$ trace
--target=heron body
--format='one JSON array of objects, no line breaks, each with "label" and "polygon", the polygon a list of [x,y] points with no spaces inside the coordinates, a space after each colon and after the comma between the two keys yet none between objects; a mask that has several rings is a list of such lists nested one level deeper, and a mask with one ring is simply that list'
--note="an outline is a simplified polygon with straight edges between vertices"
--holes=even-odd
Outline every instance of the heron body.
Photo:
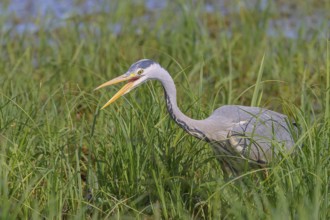
[{"label": "heron body", "polygon": [[287,116],[273,111],[261,108],[235,105],[231,105],[223,106],[215,110],[208,118],[201,120],[192,119],[181,112],[177,105],[176,92],[176,88],[173,80],[169,73],[157,63],[151,60],[143,59],[133,64],[125,74],[107,82],[99,86],[97,89],[124,81],[129,82],[113,96],[102,108],[104,108],[112,103],[121,96],[129,92],[136,87],[149,80],[157,80],[161,82],[164,89],[167,108],[170,115],[179,126],[192,135],[211,144],[215,153],[225,172],[239,173],[248,168],[264,166],[270,162],[275,156],[281,152],[286,152],[290,153],[294,143],[291,133],[291,128]]}]

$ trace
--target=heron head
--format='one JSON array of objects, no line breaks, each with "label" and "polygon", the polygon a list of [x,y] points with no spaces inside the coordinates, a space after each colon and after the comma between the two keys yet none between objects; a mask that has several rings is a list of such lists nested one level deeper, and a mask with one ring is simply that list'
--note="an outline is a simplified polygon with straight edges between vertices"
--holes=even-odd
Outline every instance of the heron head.
[{"label": "heron head", "polygon": [[102,108],[100,109],[103,109],[108,106],[116,100],[123,95],[128,93],[136,87],[147,81],[147,80],[152,78],[152,73],[154,72],[155,68],[160,67],[159,64],[151,60],[147,59],[142,59],[131,65],[131,66],[126,73],[109,81],[102,84],[95,89],[96,90],[108,86],[119,83],[120,82],[127,81],[128,83],[123,86]]}]

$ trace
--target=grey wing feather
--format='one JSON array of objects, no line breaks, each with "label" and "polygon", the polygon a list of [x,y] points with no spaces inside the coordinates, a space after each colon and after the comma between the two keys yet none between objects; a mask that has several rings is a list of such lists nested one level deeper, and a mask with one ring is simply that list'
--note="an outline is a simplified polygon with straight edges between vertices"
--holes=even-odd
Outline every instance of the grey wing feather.
[{"label": "grey wing feather", "polygon": [[223,106],[214,112],[211,117],[222,116],[228,126],[227,129],[227,139],[231,147],[235,149],[241,156],[259,163],[266,163],[270,161],[274,155],[285,150],[289,150],[294,144],[290,129],[288,125],[288,121],[287,116],[276,112],[265,109],[255,107],[237,106]]}]

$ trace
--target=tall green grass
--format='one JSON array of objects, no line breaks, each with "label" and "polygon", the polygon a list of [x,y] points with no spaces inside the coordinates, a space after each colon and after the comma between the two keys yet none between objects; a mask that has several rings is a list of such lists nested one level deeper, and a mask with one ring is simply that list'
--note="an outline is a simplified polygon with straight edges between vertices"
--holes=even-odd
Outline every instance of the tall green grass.
[{"label": "tall green grass", "polygon": [[[97,219],[101,218],[126,219],[217,219],[221,218],[250,219],[328,219],[330,215],[329,173],[330,157],[329,150],[330,136],[329,121],[330,73],[329,42],[317,36],[306,41],[303,30],[298,39],[268,36],[266,21],[277,16],[276,11],[264,11],[244,10],[224,16],[203,12],[201,3],[194,5],[184,2],[180,4],[169,4],[165,10],[149,11],[141,4],[119,2],[111,3],[111,13],[72,17],[65,21],[65,25],[54,30],[43,29],[34,34],[15,35],[11,30],[0,35],[1,50],[0,61],[0,219],[57,219],[62,217],[68,219]],[[125,72],[130,64],[141,58],[151,58],[157,61],[171,73],[177,85],[179,105],[184,113],[195,118],[205,118],[216,108],[226,104],[257,105],[288,114],[297,121],[301,129],[293,154],[278,161],[267,168],[267,176],[262,175],[265,171],[255,170],[231,179],[224,179],[219,165],[209,145],[189,136],[170,119],[165,106],[162,89],[159,83],[150,82],[125,96],[103,111],[98,110],[116,91],[118,86],[96,92],[92,90],[101,83]],[[121,31],[117,35],[108,27],[117,23],[121,23]],[[144,22],[144,15],[150,16],[150,22]]]}]

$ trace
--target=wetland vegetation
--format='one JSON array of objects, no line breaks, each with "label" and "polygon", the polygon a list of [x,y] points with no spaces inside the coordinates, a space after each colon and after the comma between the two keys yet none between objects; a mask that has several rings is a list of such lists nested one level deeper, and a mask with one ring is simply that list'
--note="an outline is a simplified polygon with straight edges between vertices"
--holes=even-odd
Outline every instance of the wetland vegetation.
[{"label": "wetland vegetation", "polygon": [[[330,65],[329,16],[330,6],[328,1],[306,1],[296,0],[289,4],[279,1],[257,1],[249,5],[244,0],[218,5],[213,1],[167,1],[160,5],[155,1],[98,1],[98,10],[84,10],[57,17],[51,13],[35,13],[35,17],[23,18],[9,10],[10,1],[1,2],[0,65],[0,219],[241,219],[330,219]],[[188,135],[171,120],[167,112],[160,83],[149,82],[104,110],[98,110],[119,88],[115,87],[100,91],[92,91],[96,86],[125,72],[131,64],[142,58],[151,58],[166,68],[175,80],[178,92],[178,103],[184,113],[194,118],[204,118],[221,105],[231,104],[259,106],[287,114],[299,124],[301,131],[293,154],[279,159],[267,168],[267,176],[259,175],[266,170],[255,170],[230,179],[223,179],[222,171],[209,145]],[[74,1],[73,9],[88,1]],[[20,10],[32,10],[28,7]]]}]

